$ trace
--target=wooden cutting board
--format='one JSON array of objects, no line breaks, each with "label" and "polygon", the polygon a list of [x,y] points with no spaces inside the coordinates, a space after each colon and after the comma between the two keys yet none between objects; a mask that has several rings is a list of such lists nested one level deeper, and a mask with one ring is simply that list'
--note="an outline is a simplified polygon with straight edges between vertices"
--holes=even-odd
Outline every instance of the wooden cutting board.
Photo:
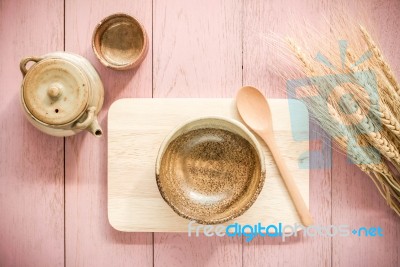
[{"label": "wooden cutting board", "polygon": [[[155,178],[155,163],[159,147],[166,135],[176,127],[188,120],[204,116],[222,116],[236,119],[243,123],[238,113],[233,99],[145,99],[122,99],[113,103],[109,110],[108,117],[108,216],[110,224],[119,231],[136,232],[187,232],[189,221],[178,216],[173,211],[163,200],[158,190]],[[308,136],[308,112],[300,102],[291,102],[290,107],[296,117],[295,122],[297,126],[293,126],[289,113],[288,99],[271,99],[270,103],[277,143],[307,205],[309,201],[309,172],[307,165],[309,158],[309,140],[294,140],[294,136]],[[264,225],[281,223],[286,224],[301,223],[268,149],[260,138],[258,139],[263,146],[266,158],[266,178],[264,186],[258,198],[251,208],[241,216],[226,224],[234,222],[253,225],[260,222]],[[293,136],[292,128],[297,131]]]}]

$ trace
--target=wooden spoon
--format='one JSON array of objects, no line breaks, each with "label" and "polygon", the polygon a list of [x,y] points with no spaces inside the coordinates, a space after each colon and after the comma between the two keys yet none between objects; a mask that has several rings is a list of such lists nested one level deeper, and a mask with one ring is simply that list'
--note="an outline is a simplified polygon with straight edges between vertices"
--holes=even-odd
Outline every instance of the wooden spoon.
[{"label": "wooden spoon", "polygon": [[245,123],[257,133],[266,143],[270,150],[279,170],[298,213],[304,226],[309,226],[313,224],[313,221],[310,213],[293,179],[291,174],[286,165],[280,153],[275,140],[273,132],[271,112],[267,100],[258,89],[250,86],[246,86],[241,88],[236,97],[236,104],[240,114]]}]

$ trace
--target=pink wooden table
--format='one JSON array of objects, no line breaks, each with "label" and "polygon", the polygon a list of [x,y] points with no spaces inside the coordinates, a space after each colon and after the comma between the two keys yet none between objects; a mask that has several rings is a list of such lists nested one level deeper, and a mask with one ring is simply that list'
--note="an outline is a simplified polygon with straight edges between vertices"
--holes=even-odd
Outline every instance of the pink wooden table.
[{"label": "pink wooden table", "polygon": [[[271,31],[283,35],[305,18],[313,23],[329,29],[329,25],[323,26],[326,18],[330,18],[331,10],[340,9],[356,12],[362,7],[377,31],[381,46],[399,78],[400,74],[400,29],[399,24],[400,0],[367,1],[295,0],[216,0],[212,1],[162,0],[145,1],[133,0],[39,0],[0,0],[0,254],[0,266],[383,266],[400,266],[400,220],[386,206],[371,181],[337,152],[332,153],[333,165],[325,170],[312,170],[310,174],[310,209],[318,225],[349,224],[360,226],[381,226],[384,230],[384,238],[349,237],[321,238],[295,238],[283,243],[276,239],[258,238],[248,244],[241,238],[190,238],[185,234],[153,233],[125,233],[114,230],[107,221],[107,136],[97,139],[85,133],[67,139],[50,137],[38,131],[25,120],[19,104],[19,90],[22,78],[18,66],[21,58],[59,50],[71,51],[87,57],[99,71],[106,89],[104,106],[100,119],[103,129],[107,128],[107,110],[111,103],[120,98],[129,97],[232,97],[243,84],[258,86],[270,97],[284,97],[285,82],[270,73],[267,66],[275,52],[266,47],[259,35]],[[104,16],[122,11],[139,18],[149,33],[150,49],[146,59],[137,71],[116,72],[106,69],[95,59],[90,43],[93,28]],[[312,133],[320,139],[325,137],[320,133]]]}]

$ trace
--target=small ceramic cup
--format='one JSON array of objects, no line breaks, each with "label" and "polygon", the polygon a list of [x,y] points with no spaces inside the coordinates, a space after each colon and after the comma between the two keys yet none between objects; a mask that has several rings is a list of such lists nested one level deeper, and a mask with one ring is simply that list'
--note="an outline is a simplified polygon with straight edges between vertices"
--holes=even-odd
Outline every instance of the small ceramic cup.
[{"label": "small ceramic cup", "polygon": [[165,139],[160,148],[156,162],[156,181],[161,195],[168,205],[181,217],[203,224],[218,224],[235,218],[241,215],[250,208],[257,198],[263,186],[265,178],[265,165],[264,154],[260,144],[252,133],[241,123],[233,119],[220,117],[205,117],[190,121],[172,131]]},{"label": "small ceramic cup", "polygon": [[147,53],[148,47],[148,38],[144,28],[134,17],[121,13],[117,13],[104,18],[95,28],[92,39],[92,47],[95,54],[102,64],[110,68],[117,70],[124,70],[138,67],[144,59]]}]

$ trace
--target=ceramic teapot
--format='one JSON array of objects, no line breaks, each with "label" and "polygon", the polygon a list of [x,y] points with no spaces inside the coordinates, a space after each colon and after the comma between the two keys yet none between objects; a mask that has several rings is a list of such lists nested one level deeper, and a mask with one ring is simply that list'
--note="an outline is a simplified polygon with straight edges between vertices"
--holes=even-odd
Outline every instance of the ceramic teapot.
[{"label": "ceramic teapot", "polygon": [[[64,52],[55,52],[39,57],[27,57],[21,61],[20,66],[21,71],[24,77],[21,88],[21,101],[27,118],[38,129],[48,134],[56,136],[68,136],[73,135],[83,130],[87,130],[99,138],[102,134],[102,130],[97,120],[97,116],[103,104],[104,96],[104,88],[99,76],[94,67],[83,57],[75,54]],[[29,61],[34,63],[28,70],[27,67]]]}]

